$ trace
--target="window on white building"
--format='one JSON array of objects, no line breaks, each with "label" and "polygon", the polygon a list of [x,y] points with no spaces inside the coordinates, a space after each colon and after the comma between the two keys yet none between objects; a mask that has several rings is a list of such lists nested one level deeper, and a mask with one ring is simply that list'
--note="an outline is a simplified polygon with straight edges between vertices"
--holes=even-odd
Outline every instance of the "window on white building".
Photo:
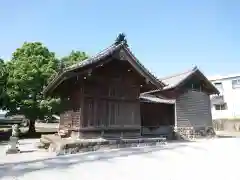
[{"label": "window on white building", "polygon": [[214,83],[215,87],[220,91],[223,91],[223,86],[221,82],[217,83]]},{"label": "window on white building", "polygon": [[236,80],[232,80],[232,87],[233,89],[240,88],[240,79],[234,79]]},{"label": "window on white building", "polygon": [[213,106],[215,106],[215,110],[226,110],[227,108],[227,104],[225,103],[223,104],[217,104]]}]

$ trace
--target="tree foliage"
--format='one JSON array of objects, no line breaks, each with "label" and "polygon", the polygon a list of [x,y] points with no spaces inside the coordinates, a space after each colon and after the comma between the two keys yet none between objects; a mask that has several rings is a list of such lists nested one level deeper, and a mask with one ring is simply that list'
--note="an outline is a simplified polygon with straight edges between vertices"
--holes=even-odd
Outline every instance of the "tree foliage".
[{"label": "tree foliage", "polygon": [[9,115],[21,114],[30,120],[29,132],[35,132],[35,120],[39,119],[43,119],[45,116],[50,117],[54,114],[60,113],[61,109],[61,102],[60,98],[45,98],[42,93],[43,89],[47,84],[51,78],[59,72],[62,68],[67,67],[78,62],[82,61],[88,57],[85,52],[77,51],[73,51],[67,56],[61,59],[61,61],[57,60],[54,53],[49,51],[42,43],[38,42],[26,42],[12,54],[12,58],[8,63],[4,63],[4,61],[0,59],[0,108],[2,108],[9,111]]},{"label": "tree foliage", "polygon": [[45,115],[53,111],[53,107],[59,104],[59,99],[44,99],[42,92],[44,85],[46,85],[48,78],[57,72],[59,65],[54,53],[49,51],[43,44],[39,42],[35,42],[29,43],[25,42],[24,44],[13,53],[11,61],[7,64],[8,74],[7,89],[8,101],[5,107],[10,113],[15,114],[22,114],[30,120],[30,126],[29,131],[35,131],[35,127],[34,124],[36,119],[41,118]]},{"label": "tree foliage", "polygon": [[88,58],[88,56],[85,52],[79,51],[71,51],[71,53],[67,56],[63,57],[61,60],[62,64],[61,62],[62,67],[68,67],[72,65],[78,63],[76,62],[80,62]]},{"label": "tree foliage", "polygon": [[3,107],[5,103],[4,103],[6,99],[6,87],[7,77],[8,75],[6,65],[2,59],[0,59],[0,109],[3,108]]}]

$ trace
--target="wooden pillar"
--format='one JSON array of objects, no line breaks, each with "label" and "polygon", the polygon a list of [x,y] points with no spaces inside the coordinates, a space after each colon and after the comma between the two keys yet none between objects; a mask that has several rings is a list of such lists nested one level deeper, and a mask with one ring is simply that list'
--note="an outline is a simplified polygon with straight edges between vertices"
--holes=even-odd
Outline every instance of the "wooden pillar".
[{"label": "wooden pillar", "polygon": [[177,128],[177,109],[176,105],[177,107],[177,103],[175,100],[174,107],[174,130],[178,129]]},{"label": "wooden pillar", "polygon": [[80,128],[84,126],[84,120],[85,122],[84,117],[84,97],[85,99],[84,94],[84,89],[83,86],[80,90],[81,92],[80,105],[81,107],[80,112],[81,110],[80,117],[81,115],[80,119],[81,119],[80,121],[81,125],[80,123]]}]

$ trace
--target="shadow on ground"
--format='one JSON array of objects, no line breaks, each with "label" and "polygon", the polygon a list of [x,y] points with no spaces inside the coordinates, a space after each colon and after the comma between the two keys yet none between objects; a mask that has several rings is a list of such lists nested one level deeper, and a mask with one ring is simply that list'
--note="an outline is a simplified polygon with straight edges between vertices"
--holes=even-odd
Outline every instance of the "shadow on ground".
[{"label": "shadow on ground", "polygon": [[[28,133],[28,131],[25,131],[20,134],[20,139],[32,139],[41,138],[41,135],[49,134],[53,134],[57,132],[58,131],[50,130],[46,130],[48,131],[40,130],[42,131],[38,131],[34,133]],[[4,132],[0,132],[0,143],[1,145],[1,141],[5,141],[9,140],[10,137],[12,133],[12,131],[10,128],[8,131]]]},{"label": "shadow on ground", "polygon": [[32,139],[41,138],[41,135],[52,134],[57,133],[55,132],[37,132],[33,133],[23,133],[20,135],[20,139]]},{"label": "shadow on ground", "polygon": [[70,166],[80,163],[88,163],[96,161],[103,161],[107,162],[112,163],[111,159],[117,158],[120,157],[125,157],[133,155],[147,154],[161,150],[170,150],[175,149],[181,147],[185,147],[188,145],[184,144],[180,144],[171,147],[163,146],[142,147],[126,148],[109,151],[103,152],[105,151],[99,151],[86,153],[82,154],[68,155],[49,158],[45,159],[29,161],[25,162],[12,163],[8,163],[0,164],[0,178],[2,178],[8,176],[16,176],[14,177],[22,176],[27,173],[42,170],[60,169],[64,169]]},{"label": "shadow on ground", "polygon": [[218,138],[236,138],[236,136],[224,135],[217,135]]}]

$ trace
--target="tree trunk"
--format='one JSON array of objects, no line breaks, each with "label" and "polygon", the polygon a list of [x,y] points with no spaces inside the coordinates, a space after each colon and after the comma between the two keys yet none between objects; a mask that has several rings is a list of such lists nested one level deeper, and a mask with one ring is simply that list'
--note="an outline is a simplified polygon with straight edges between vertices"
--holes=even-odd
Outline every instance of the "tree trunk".
[{"label": "tree trunk", "polygon": [[35,120],[30,120],[29,123],[29,133],[35,133],[36,132],[35,125]]}]

